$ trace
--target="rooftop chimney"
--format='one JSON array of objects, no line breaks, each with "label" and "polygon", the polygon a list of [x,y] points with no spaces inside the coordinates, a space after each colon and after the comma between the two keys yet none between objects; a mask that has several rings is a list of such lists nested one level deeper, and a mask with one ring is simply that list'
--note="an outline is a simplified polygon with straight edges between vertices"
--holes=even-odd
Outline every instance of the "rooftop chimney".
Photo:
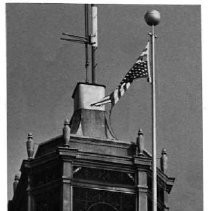
[{"label": "rooftop chimney", "polygon": [[79,82],[76,87],[73,93],[72,97],[74,100],[74,113],[71,119],[70,125],[71,129],[71,134],[76,134],[84,136],[92,137],[96,138],[115,139],[110,129],[106,115],[105,106],[95,107],[97,106],[91,106],[91,104],[96,102],[102,99],[105,95],[105,86],[103,85],[85,83]]}]

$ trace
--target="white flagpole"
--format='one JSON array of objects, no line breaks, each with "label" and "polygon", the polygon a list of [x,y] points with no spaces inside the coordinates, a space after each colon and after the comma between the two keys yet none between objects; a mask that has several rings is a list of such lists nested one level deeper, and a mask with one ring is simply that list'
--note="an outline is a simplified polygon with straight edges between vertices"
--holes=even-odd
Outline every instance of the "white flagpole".
[{"label": "white flagpole", "polygon": [[158,11],[154,10],[150,11],[145,14],[145,19],[148,25],[150,25],[152,28],[152,33],[150,33],[151,38],[151,42],[152,62],[152,197],[153,201],[152,205],[153,207],[153,211],[157,211],[157,172],[156,153],[156,88],[155,69],[155,25],[157,25],[159,23],[160,19],[160,14]]},{"label": "white flagpole", "polygon": [[156,92],[155,67],[155,38],[154,29],[154,25],[152,25],[152,36],[151,34],[152,48],[152,116],[153,120],[152,122],[153,128],[152,126],[153,130],[152,152],[152,163],[153,163],[152,167],[153,177],[152,175],[153,185],[153,211],[157,211],[157,172],[156,153]]}]

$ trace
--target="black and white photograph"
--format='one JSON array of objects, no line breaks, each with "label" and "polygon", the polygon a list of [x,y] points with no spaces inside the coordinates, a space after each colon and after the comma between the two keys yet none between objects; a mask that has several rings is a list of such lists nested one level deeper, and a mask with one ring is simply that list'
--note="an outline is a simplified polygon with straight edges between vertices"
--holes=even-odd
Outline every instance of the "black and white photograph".
[{"label": "black and white photograph", "polygon": [[5,2],[6,56],[6,69],[7,147],[7,211],[179,211],[203,211],[203,148],[202,49],[202,26],[201,22],[202,8],[201,4],[131,4],[127,1],[123,4],[86,2],[74,3],[49,3]]}]

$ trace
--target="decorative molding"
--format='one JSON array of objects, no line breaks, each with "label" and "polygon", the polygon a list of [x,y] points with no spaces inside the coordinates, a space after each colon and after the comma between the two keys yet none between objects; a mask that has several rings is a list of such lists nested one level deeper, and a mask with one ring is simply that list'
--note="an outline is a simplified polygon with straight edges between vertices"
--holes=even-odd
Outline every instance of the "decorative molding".
[{"label": "decorative molding", "polygon": [[100,190],[95,189],[93,190],[86,188],[84,188],[74,187],[75,196],[74,201],[74,210],[80,210],[80,208],[86,210],[96,204],[100,203],[104,203],[110,205],[110,207],[114,207],[114,210],[135,210],[135,194],[127,194],[125,193]]},{"label": "decorative molding", "polygon": [[115,184],[128,185],[134,186],[135,184],[134,178],[134,174],[130,173],[130,178],[127,173],[119,171],[115,171],[102,169],[90,168],[83,167],[78,173],[74,175],[74,179],[79,179],[92,181],[96,182],[100,182],[115,185]]}]

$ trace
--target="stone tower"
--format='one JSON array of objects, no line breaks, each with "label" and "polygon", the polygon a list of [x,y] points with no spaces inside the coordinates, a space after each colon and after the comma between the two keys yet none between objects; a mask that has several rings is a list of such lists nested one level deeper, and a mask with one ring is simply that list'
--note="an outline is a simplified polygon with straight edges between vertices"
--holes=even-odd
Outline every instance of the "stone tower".
[{"label": "stone tower", "polygon": [[[105,93],[105,86],[96,84],[84,83],[78,83],[73,93],[74,107],[74,112],[70,121],[65,119],[63,130],[63,134],[39,144],[38,148],[35,154],[33,148],[33,137],[30,133],[27,141],[28,159],[22,161],[20,178],[15,177],[13,199],[9,201],[9,211],[152,211],[152,179],[151,164],[152,160],[151,156],[144,148],[143,132],[139,131],[137,139],[133,141],[127,142],[116,140],[111,131],[106,116],[105,106],[99,107],[90,106],[90,104],[104,97]],[[166,151],[163,150],[161,161],[161,168],[157,170],[158,176],[157,180],[158,184],[158,211],[165,211],[169,209],[167,202],[168,195],[172,188],[174,182],[174,178],[168,177],[165,172],[167,166]]]}]

